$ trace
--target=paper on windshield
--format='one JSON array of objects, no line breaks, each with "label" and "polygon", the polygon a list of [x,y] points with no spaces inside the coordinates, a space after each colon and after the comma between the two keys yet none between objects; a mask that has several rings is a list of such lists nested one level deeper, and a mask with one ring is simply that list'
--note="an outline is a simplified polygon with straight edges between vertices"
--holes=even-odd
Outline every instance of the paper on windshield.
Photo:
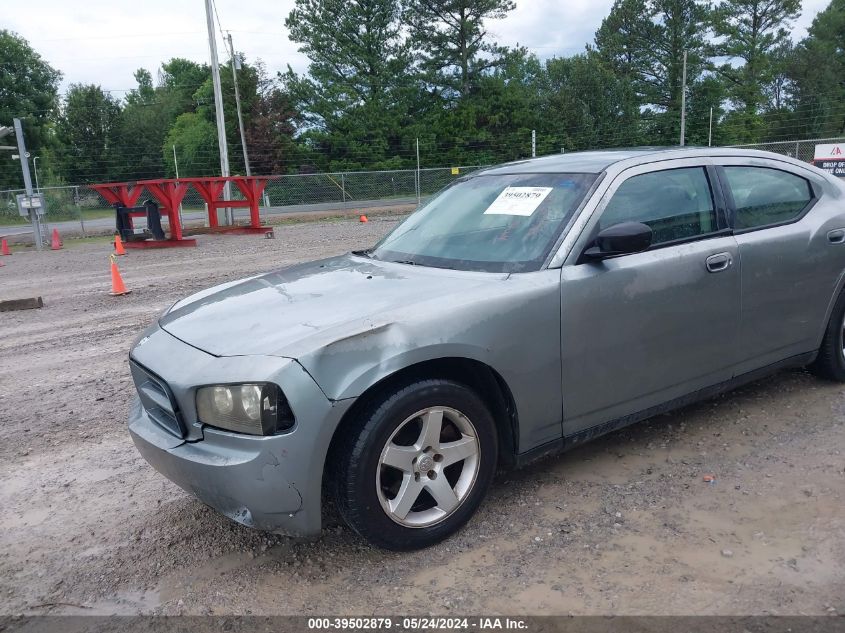
[{"label": "paper on windshield", "polygon": [[500,215],[531,216],[553,189],[549,187],[507,187],[486,210],[483,214]]}]

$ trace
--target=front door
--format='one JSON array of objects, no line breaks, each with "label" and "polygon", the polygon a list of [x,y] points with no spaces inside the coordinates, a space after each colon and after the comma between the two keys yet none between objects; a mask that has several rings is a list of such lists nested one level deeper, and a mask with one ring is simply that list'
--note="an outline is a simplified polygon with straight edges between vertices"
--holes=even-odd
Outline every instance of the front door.
[{"label": "front door", "polygon": [[617,177],[604,197],[608,202],[596,210],[575,250],[582,252],[600,230],[618,223],[633,221],[648,224],[653,230],[652,247],[647,251],[594,262],[577,260],[575,251],[561,270],[563,433],[568,435],[640,412],[731,378],[736,360],[740,310],[740,265],[737,242],[728,229],[721,196],[712,185],[715,172],[691,160],[628,169]]}]

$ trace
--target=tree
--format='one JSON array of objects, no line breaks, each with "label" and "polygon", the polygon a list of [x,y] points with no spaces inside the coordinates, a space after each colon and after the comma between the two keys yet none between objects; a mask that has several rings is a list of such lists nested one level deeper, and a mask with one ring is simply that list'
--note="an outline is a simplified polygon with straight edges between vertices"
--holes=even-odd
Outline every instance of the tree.
[{"label": "tree", "polygon": [[772,85],[777,72],[777,52],[789,38],[788,26],[800,14],[801,0],[722,0],[713,12],[712,23],[715,35],[721,39],[711,48],[714,56],[727,58],[727,62],[714,68],[725,83],[727,94],[735,110],[728,115],[728,122],[732,127],[735,139],[747,142],[758,142],[765,132],[762,112],[769,105],[766,96],[766,87]]},{"label": "tree", "polygon": [[162,95],[153,85],[152,75],[146,69],[138,69],[134,75],[139,87],[127,93],[123,110],[115,136],[114,151],[115,159],[113,169],[115,178],[119,180],[131,180],[161,177],[164,173],[164,165],[161,149],[170,126],[166,112],[166,104],[160,100]]},{"label": "tree", "polygon": [[[476,78],[473,90],[449,108],[436,105],[422,115],[419,124],[413,128],[414,135],[419,137],[424,155],[434,156],[441,165],[471,165],[488,164],[530,156],[532,129],[541,130],[540,91],[543,68],[537,57],[520,48],[508,51],[495,69]],[[550,138],[540,134],[540,140],[552,143]]]},{"label": "tree", "polygon": [[813,136],[833,136],[845,134],[845,0],[832,0],[829,6],[817,15],[808,31],[808,35],[795,49],[788,72],[793,94],[794,116],[788,130],[792,135]]},{"label": "tree", "polygon": [[189,112],[180,115],[168,133],[161,151],[166,167],[168,177],[175,177],[175,166],[172,147],[176,145],[179,164],[179,173],[181,177],[220,176],[220,161],[216,127],[199,113]]},{"label": "tree", "polygon": [[580,150],[640,144],[640,132],[636,114],[637,108],[636,97],[630,83],[623,77],[617,76],[596,51],[589,50],[585,53],[566,58],[553,58],[547,61],[545,68],[545,83],[541,95],[543,121],[553,122],[547,134],[558,134],[559,146],[571,150]]},{"label": "tree", "polygon": [[255,64],[257,75],[257,93],[250,110],[246,133],[252,170],[255,174],[276,174],[285,173],[300,160],[299,150],[293,138],[296,130],[295,123],[297,116],[289,95],[278,86],[277,82],[269,77],[263,65],[260,61]]},{"label": "tree", "polygon": [[[227,143],[229,150],[230,171],[234,174],[245,174],[245,169],[234,88],[234,84],[229,61],[221,66],[221,93],[223,97],[223,104]],[[239,55],[240,68],[237,72],[238,85],[245,127],[250,128],[252,113],[259,100],[258,88],[261,81],[266,81],[266,76],[260,78],[259,73],[263,72],[263,66],[255,66],[247,64],[243,56]],[[198,105],[197,112],[216,127],[216,119],[212,78],[209,76],[199,89],[193,95]]]},{"label": "tree", "polygon": [[654,12],[648,0],[615,0],[608,15],[602,22],[595,35],[595,49],[606,67],[616,76],[629,83],[636,93],[640,103],[646,103],[648,90],[645,80],[645,74],[651,65],[650,50],[656,38],[656,28],[653,22]]},{"label": "tree", "polygon": [[64,106],[56,128],[61,145],[58,156],[65,178],[70,182],[77,183],[111,181],[116,176],[114,166],[122,159],[115,150],[115,143],[121,110],[119,102],[97,85],[72,84],[69,88],[64,100]]},{"label": "tree", "polygon": [[307,76],[297,76],[289,67],[282,79],[296,109],[302,113],[302,123],[312,129],[308,136],[314,146],[332,154],[341,166],[373,165],[385,160],[396,147],[395,136],[406,121],[404,113],[409,89],[408,69],[411,64],[408,48],[401,35],[400,13],[397,0],[296,0],[296,4],[286,20],[291,39],[301,44],[300,49],[310,60]]},{"label": "tree", "polygon": [[166,117],[168,127],[173,124],[178,116],[187,112],[195,112],[198,106],[196,94],[211,77],[211,72],[209,66],[181,58],[173,58],[162,65],[158,75],[158,85],[157,94],[164,103],[164,113]]},{"label": "tree", "polygon": [[[121,180],[129,180],[162,177],[166,171],[165,159],[168,155],[171,164],[173,147],[165,144],[166,137],[180,115],[186,113],[213,107],[213,99],[210,87],[210,71],[208,66],[179,58],[173,58],[161,66],[154,86],[153,75],[146,69],[138,69],[134,75],[138,86],[127,93],[124,106],[114,138],[113,147],[116,158],[113,165],[114,178]],[[205,83],[209,84],[208,95],[203,92]]]},{"label": "tree", "polygon": [[639,98],[641,105],[649,108],[648,119],[652,129],[651,137],[655,143],[677,143],[679,138],[682,98],[684,54],[687,54],[687,83],[691,95],[702,76],[706,60],[707,7],[698,0],[617,0],[596,34],[596,45],[601,56],[619,76],[629,81]]},{"label": "tree", "polygon": [[[58,85],[62,74],[50,66],[29,44],[25,39],[8,30],[0,30],[0,125],[11,125],[13,117],[21,118],[28,150],[34,156],[51,144],[50,128],[58,107]],[[3,152],[0,156],[0,187],[19,188],[23,186],[20,163],[11,159],[10,152]]]},{"label": "tree", "polygon": [[410,28],[414,44],[420,55],[425,82],[436,89],[446,93],[447,98],[453,96],[459,98],[467,95],[485,73],[503,63],[506,51],[501,47],[488,41],[485,21],[504,18],[515,6],[514,0],[410,0],[405,11],[405,19]]}]

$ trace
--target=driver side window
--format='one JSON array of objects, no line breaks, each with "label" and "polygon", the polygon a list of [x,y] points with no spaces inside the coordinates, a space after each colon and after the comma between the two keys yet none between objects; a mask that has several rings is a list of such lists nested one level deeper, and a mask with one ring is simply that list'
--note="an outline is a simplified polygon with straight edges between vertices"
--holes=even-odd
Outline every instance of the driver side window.
[{"label": "driver side window", "polygon": [[616,191],[600,218],[598,231],[623,222],[638,222],[648,225],[653,231],[652,245],[700,236],[717,231],[718,226],[712,192],[706,172],[703,167],[666,170],[643,174],[629,178]]}]

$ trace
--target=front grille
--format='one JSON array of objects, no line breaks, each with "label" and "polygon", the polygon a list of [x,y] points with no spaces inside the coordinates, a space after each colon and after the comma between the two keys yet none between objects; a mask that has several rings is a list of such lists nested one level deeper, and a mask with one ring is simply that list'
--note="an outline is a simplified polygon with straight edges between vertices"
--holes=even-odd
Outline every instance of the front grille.
[{"label": "front grille", "polygon": [[143,407],[150,418],[168,432],[180,438],[185,437],[185,427],[178,406],[172,393],[166,382],[134,361],[130,359],[130,370]]}]

